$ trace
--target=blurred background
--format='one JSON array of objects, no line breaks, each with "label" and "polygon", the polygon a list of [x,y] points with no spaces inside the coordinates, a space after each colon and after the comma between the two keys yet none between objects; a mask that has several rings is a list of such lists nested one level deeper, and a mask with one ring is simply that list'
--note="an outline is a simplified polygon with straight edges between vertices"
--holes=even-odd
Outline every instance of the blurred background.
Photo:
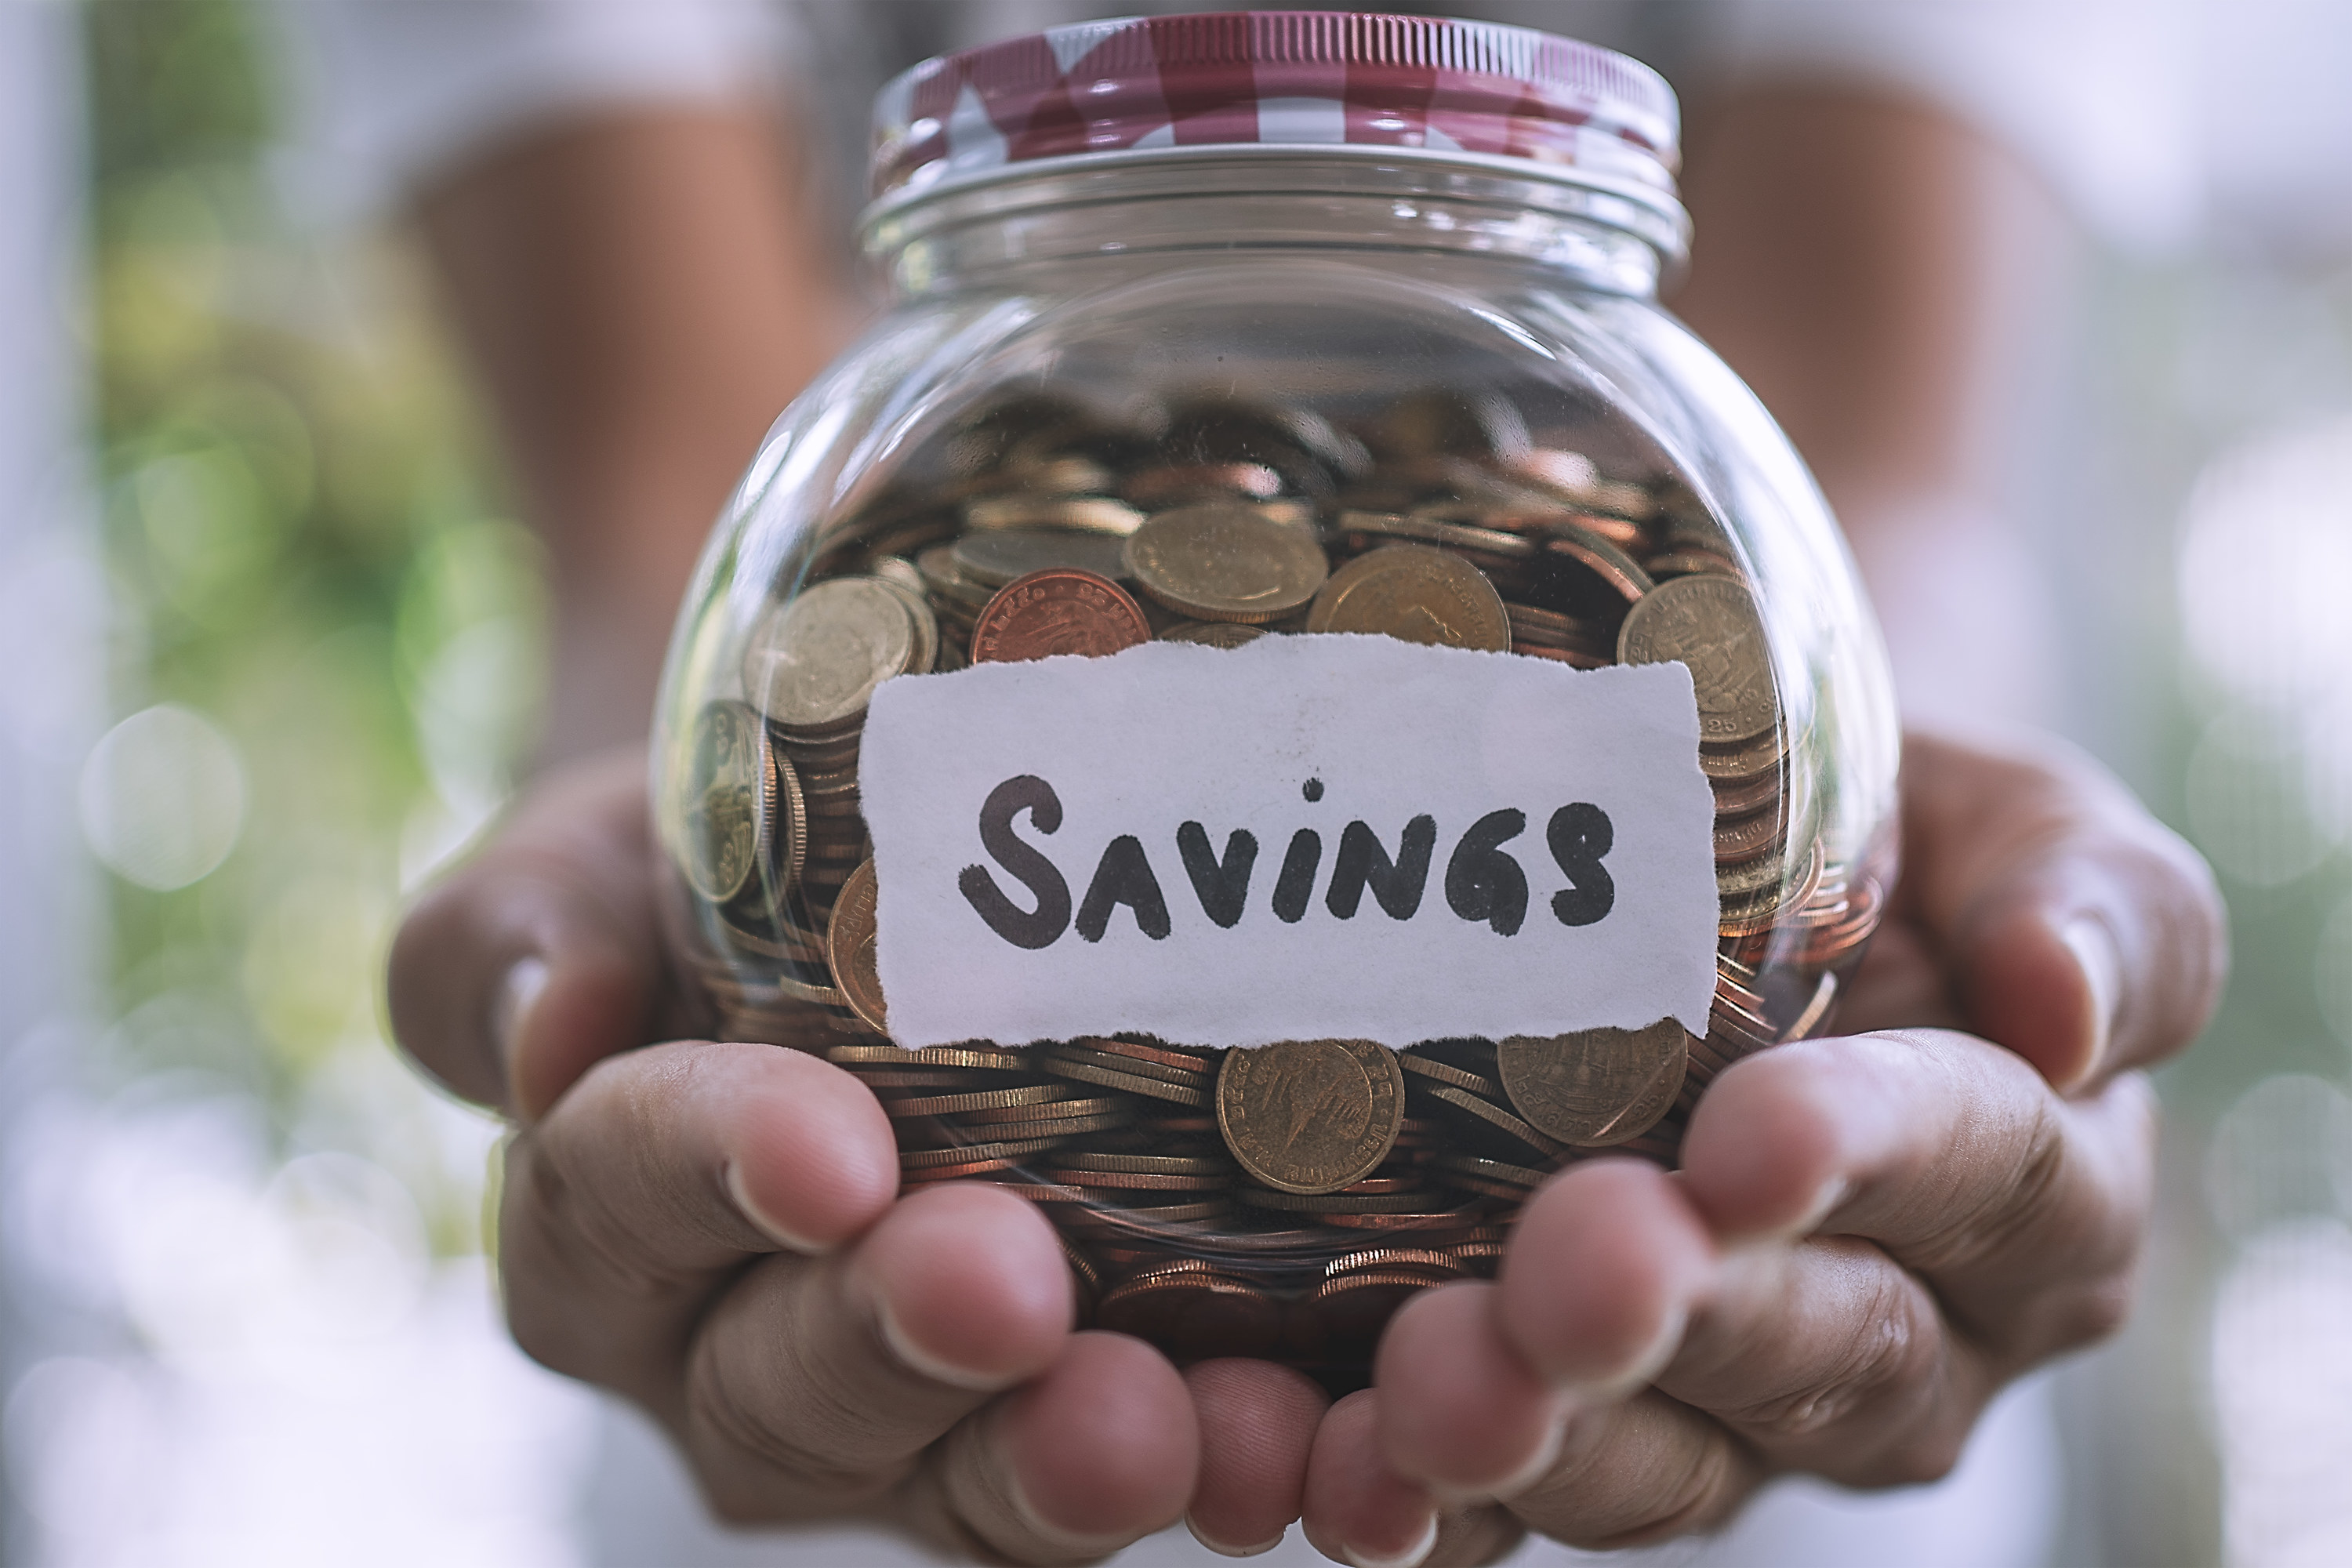
[{"label": "blurred background", "polygon": [[[397,235],[329,226],[306,198],[267,16],[244,0],[0,0],[0,1389],[5,1389],[5,1561],[35,1565],[315,1563],[331,1537],[338,1563],[565,1564],[599,1560],[580,1526],[599,1436],[593,1397],[525,1363],[497,1326],[479,1221],[497,1125],[420,1084],[386,1047],[376,984],[391,924],[407,892],[498,811],[530,741],[542,608],[533,542],[504,514],[500,480],[415,262]],[[2139,1311],[2125,1339],[2063,1369],[2068,1563],[2307,1568],[2352,1561],[2352,264],[2326,221],[2259,245],[2220,207],[2175,244],[2087,248],[2037,402],[2017,504],[2048,543],[2083,679],[2072,727],[2216,864],[2232,909],[2236,979],[2208,1040],[2166,1074],[2165,1212]]]}]

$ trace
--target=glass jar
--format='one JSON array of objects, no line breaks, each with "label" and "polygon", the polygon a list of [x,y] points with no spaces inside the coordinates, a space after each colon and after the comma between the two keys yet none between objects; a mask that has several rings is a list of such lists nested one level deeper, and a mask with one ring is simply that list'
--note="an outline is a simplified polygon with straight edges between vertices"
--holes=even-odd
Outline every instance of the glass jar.
[{"label": "glass jar", "polygon": [[[1494,1269],[1519,1201],[1551,1169],[1605,1152],[1672,1163],[1682,1125],[1712,1076],[1746,1053],[1826,1030],[1893,879],[1896,727],[1883,650],[1848,555],[1811,477],[1752,394],[1656,300],[1687,239],[1673,182],[1676,109],[1663,80],[1622,56],[1521,29],[1408,17],[1265,13],[1085,25],[928,62],[885,89],[865,246],[890,280],[892,308],[779,418],[718,526],[681,612],[652,752],[657,835],[675,870],[672,940],[710,1000],[716,1033],[819,1053],[867,1081],[899,1129],[906,1181],[989,1180],[1042,1205],[1063,1236],[1088,1321],[1150,1339],[1175,1356],[1269,1355],[1342,1381],[1359,1373],[1388,1314],[1414,1289]],[[982,668],[1028,658],[1112,687],[1097,754],[1105,763],[1213,718],[1146,669],[1276,682],[1267,639],[1359,657],[1368,634],[1537,660],[1562,690],[1664,662],[1690,669],[1680,764],[1652,795],[1699,804],[1676,854],[1701,866],[1699,931],[1671,956],[1699,973],[1697,1013],[1580,1028],[1573,985],[1548,1027],[1404,1040],[1375,1023],[1218,1038],[1143,1028],[1112,999],[1064,1036],[939,1030],[940,1016],[1005,1017],[1025,931],[1150,958],[1174,909],[1206,936],[1163,838],[1151,841],[1175,898],[1128,896],[1107,847],[1077,916],[995,891],[1003,963],[960,966],[890,934],[926,912],[973,925],[981,891],[915,886],[911,848],[872,858],[880,789],[916,802],[1019,718],[960,724],[1013,685]],[[1265,947],[1339,930],[1341,846],[1327,889],[1296,837],[1272,889],[1187,821],[1178,845],[1208,920]],[[1083,776],[1013,779],[954,826],[983,880],[982,840],[1035,855]],[[1488,879],[1475,826],[1443,864],[1451,911],[1481,931],[1549,919],[1516,861]],[[1412,829],[1355,867],[1349,912],[1369,886],[1387,911],[1411,862],[1412,920],[1442,938],[1447,910],[1420,897],[1436,850]],[[1552,813],[1559,926],[1600,921],[1570,852],[1605,853],[1608,818],[1588,801]],[[1187,983],[1237,1009],[1282,1016],[1285,986],[1242,964]],[[921,981],[934,1046],[894,1044],[882,973]],[[863,744],[877,692],[936,694],[934,725]],[[1434,789],[1508,766],[1457,751]],[[1121,651],[1171,641],[1202,646],[1181,658]],[[1559,739],[1538,721],[1503,749]],[[1422,731],[1391,737],[1403,769]]]}]

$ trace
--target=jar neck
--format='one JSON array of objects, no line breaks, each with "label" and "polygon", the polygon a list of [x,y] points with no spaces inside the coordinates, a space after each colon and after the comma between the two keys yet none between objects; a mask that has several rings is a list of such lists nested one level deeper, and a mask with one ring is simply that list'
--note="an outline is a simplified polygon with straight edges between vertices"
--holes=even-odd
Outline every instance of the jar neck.
[{"label": "jar neck", "polygon": [[1500,158],[1475,164],[1437,160],[1301,153],[1292,149],[1216,147],[1110,163],[1081,157],[1016,167],[992,180],[877,205],[863,222],[864,243],[900,297],[1027,287],[1033,275],[1089,262],[1127,270],[1194,262],[1204,253],[1263,255],[1277,251],[1463,254],[1553,274],[1574,288],[1654,298],[1664,275],[1679,267],[1686,251],[1688,221],[1670,193],[1527,173]]}]

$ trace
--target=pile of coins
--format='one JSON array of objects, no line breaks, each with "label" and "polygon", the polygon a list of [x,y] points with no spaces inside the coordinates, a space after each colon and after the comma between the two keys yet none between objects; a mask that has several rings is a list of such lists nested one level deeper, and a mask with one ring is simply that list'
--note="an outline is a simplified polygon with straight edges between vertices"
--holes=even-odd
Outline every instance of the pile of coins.
[{"label": "pile of coins", "polygon": [[[1346,430],[1308,411],[1219,398],[1178,401],[1144,429],[1039,394],[1003,398],[945,434],[887,491],[818,526],[805,574],[772,598],[740,648],[740,692],[698,711],[663,831],[690,895],[683,945],[717,1007],[720,1033],[818,1052],[867,1083],[897,1127],[905,1183],[984,1179],[1049,1207],[1093,1322],[1149,1338],[1175,1355],[1266,1354],[1315,1369],[1360,1367],[1396,1303],[1425,1285],[1492,1271],[1517,1205],[1553,1169],[1603,1148],[1671,1163],[1687,1113],[1712,1076],[1748,1052],[1820,1030],[1880,915],[1884,882],[1859,846],[1831,842],[1811,734],[1787,722],[1739,551],[1682,483],[1611,479],[1581,453],[1536,445],[1507,401],[1443,389],[1404,398]],[[1402,1053],[1352,1040],[1294,1041],[1246,1051],[1171,1045],[1139,1036],[910,1050],[891,1045],[874,961],[874,880],[856,772],[863,718],[874,688],[898,674],[1066,654],[1101,657],[1156,637],[1225,647],[1286,632],[1360,633],[1554,659],[1579,668],[1680,660],[1694,673],[1704,770],[1715,793],[1721,945],[1710,1030],[1696,1038],[1673,1022],[1552,1037],[1427,1041]]]}]

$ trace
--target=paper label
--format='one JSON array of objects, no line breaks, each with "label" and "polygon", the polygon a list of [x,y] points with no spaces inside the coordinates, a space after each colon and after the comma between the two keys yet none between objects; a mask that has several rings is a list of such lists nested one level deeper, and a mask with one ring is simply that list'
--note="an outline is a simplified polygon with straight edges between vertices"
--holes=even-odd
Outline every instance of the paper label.
[{"label": "paper label", "polygon": [[1235,650],[1156,641],[1101,659],[1064,657],[891,679],[876,691],[863,737],[860,785],[878,875],[877,963],[892,1037],[910,1048],[981,1038],[1007,1043],[1137,1030],[1183,1045],[1250,1047],[1295,1038],[1356,1037],[1399,1047],[1441,1037],[1547,1035],[1604,1026],[1638,1028],[1669,1015],[1703,1035],[1714,986],[1717,898],[1712,850],[1713,796],[1697,763],[1698,718],[1691,677],[1680,663],[1580,670],[1551,661],[1355,636],[1267,636]]}]

